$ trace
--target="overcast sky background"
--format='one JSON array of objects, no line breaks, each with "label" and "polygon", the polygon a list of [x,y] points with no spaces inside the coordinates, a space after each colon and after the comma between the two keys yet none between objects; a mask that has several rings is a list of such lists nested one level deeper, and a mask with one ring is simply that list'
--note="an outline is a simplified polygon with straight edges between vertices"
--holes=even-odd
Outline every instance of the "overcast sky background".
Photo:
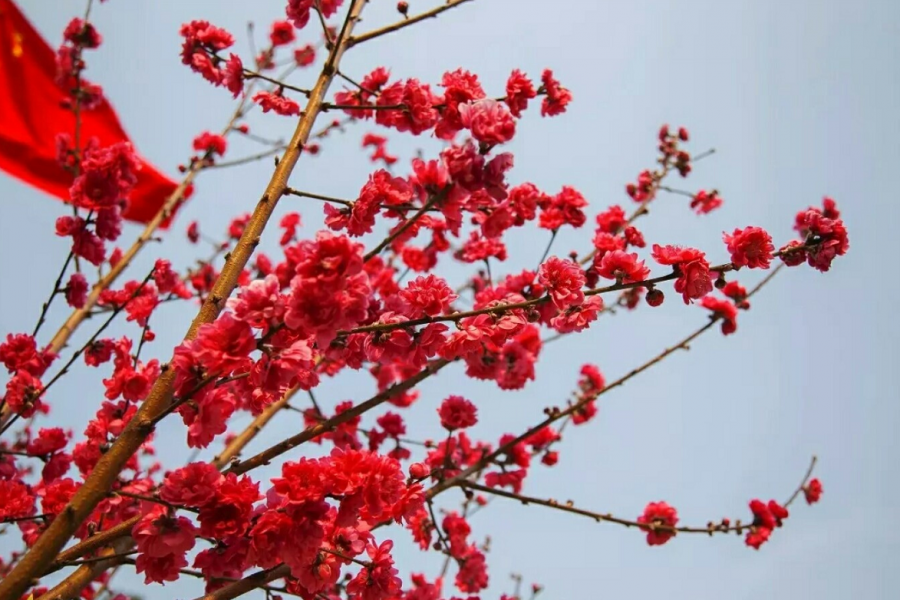
[{"label": "overcast sky background", "polygon": [[[740,317],[738,333],[725,339],[716,331],[600,401],[600,416],[588,426],[569,430],[556,468],[533,467],[525,493],[572,500],[584,508],[635,518],[647,502],[664,499],[677,507],[683,523],[701,525],[724,516],[748,520],[751,497],[786,499],[816,453],[826,495],[817,507],[796,503],[784,527],[757,553],[735,536],[680,536],[662,548],[649,548],[639,532],[500,499],[472,519],[475,537],[491,536],[489,599],[512,591],[511,572],[546,586],[545,598],[799,598],[894,598],[890,566],[900,558],[900,541],[893,530],[900,492],[896,431],[900,414],[896,305],[900,290],[896,257],[896,172],[900,159],[900,4],[892,0],[601,1],[478,0],[417,26],[361,46],[347,55],[342,69],[358,77],[383,64],[397,77],[418,77],[435,84],[446,70],[463,67],[477,73],[489,95],[499,95],[513,67],[536,77],[549,66],[575,96],[569,112],[551,120],[529,110],[509,148],[516,155],[512,183],[530,181],[553,194],[565,184],[577,187],[591,202],[590,217],[614,203],[633,208],[623,186],[654,161],[656,132],[662,122],[689,127],[693,153],[716,147],[687,180],[669,182],[685,189],[719,188],[727,204],[709,216],[693,216],[684,197],[663,195],[639,225],[650,242],[688,244],[705,249],[715,264],[727,259],[721,232],[754,224],[767,228],[780,245],[791,237],[794,214],[830,194],[837,200],[850,233],[851,250],[825,275],[804,266],[780,274]],[[255,20],[259,45],[272,20],[283,17],[285,0],[160,2],[116,0],[94,6],[92,19],[105,39],[102,48],[88,55],[88,78],[102,85],[141,154],[174,178],[197,132],[221,129],[235,105],[226,91],[212,88],[179,62],[179,24],[202,17],[235,33],[236,48],[249,63],[245,23]],[[584,362],[596,362],[609,379],[619,377],[704,323],[704,309],[684,306],[667,287],[668,301],[660,308],[602,318],[587,332],[547,347],[539,363],[537,380],[518,393],[465,379],[459,365],[421,386],[421,400],[404,413],[413,436],[440,436],[435,409],[449,390],[475,400],[482,418],[472,434],[490,441],[539,421],[543,406],[564,403]],[[2,174],[0,187],[0,334],[30,330],[67,249],[51,232],[63,205]],[[200,176],[195,196],[180,214],[162,246],[143,256],[129,273],[141,279],[160,251],[182,268],[207,251],[186,244],[183,229],[196,218],[209,236],[220,237],[232,215],[251,210],[267,182],[273,166],[269,160]],[[303,157],[290,182],[296,188],[353,199],[372,168],[359,146],[362,134],[379,129],[367,122],[325,141],[320,157]],[[98,374],[81,365],[50,398],[54,411],[44,424],[62,424],[80,431],[103,397]],[[69,19],[84,12],[84,1],[19,0],[23,11],[54,47]],[[165,361],[188,327],[194,307],[164,306],[151,323],[158,336],[149,353]],[[532,228],[509,237],[510,261],[494,274],[534,266],[548,235]],[[149,587],[123,569],[117,586],[150,599],[191,598],[202,592],[196,580]],[[326,406],[370,397],[373,385],[365,375],[324,382],[317,395]],[[435,576],[442,560],[412,550],[406,532],[394,530],[400,570]],[[167,468],[185,461],[184,426],[173,422],[160,429],[156,447]],[[418,148],[435,157],[436,141],[389,133],[389,150],[402,156],[401,175]],[[284,198],[274,220],[291,208],[303,214],[305,236],[321,227],[322,206]],[[253,451],[299,431],[300,418],[289,412],[268,427]],[[295,121],[256,113],[249,119],[254,131],[289,137]],[[362,31],[396,20],[393,0],[376,0],[367,11]],[[560,256],[589,246],[590,228],[560,237],[553,250]],[[232,143],[229,159],[260,150],[248,143]],[[280,233],[273,226],[261,247],[274,251]],[[127,246],[140,229],[130,224],[120,240]],[[57,305],[50,325],[57,325],[68,311]],[[761,275],[755,272],[739,277],[749,288]],[[435,4],[411,0],[411,14]],[[312,83],[312,69],[294,80],[299,85]],[[466,272],[443,264],[456,281]],[[454,508],[459,498],[447,496],[442,505]],[[313,22],[305,35],[320,35]]]}]

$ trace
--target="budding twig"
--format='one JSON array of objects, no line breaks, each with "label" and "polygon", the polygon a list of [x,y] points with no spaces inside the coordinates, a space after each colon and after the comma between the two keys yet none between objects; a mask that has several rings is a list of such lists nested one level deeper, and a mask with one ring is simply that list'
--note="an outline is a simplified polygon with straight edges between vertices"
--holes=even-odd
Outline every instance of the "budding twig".
[{"label": "budding twig", "polygon": [[351,37],[349,41],[349,46],[351,47],[369,40],[397,31],[426,19],[433,18],[446,11],[469,1],[470,0],[448,0],[445,4],[411,17],[407,17],[403,20],[375,30],[366,33]]}]

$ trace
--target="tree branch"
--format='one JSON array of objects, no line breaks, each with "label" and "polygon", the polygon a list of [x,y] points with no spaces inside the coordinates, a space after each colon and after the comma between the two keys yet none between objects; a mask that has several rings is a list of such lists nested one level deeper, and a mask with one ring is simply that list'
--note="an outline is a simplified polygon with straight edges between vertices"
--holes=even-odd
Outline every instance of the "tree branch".
[{"label": "tree branch", "polygon": [[470,0],[448,0],[445,4],[419,14],[366,33],[351,37],[349,41],[349,46],[351,47],[370,40],[399,30],[429,18],[433,18],[446,11],[469,1]]}]

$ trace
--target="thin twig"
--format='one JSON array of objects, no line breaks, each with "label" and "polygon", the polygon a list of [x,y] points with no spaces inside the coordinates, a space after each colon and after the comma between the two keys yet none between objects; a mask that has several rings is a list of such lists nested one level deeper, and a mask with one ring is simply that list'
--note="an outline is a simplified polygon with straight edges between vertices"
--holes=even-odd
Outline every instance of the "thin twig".
[{"label": "thin twig", "polygon": [[367,262],[379,254],[385,248],[409,229],[417,221],[441,200],[443,200],[446,192],[442,191],[430,197],[426,203],[411,217],[400,225],[378,245],[367,253],[363,258],[364,262]]},{"label": "thin twig", "polygon": [[351,37],[348,43],[350,47],[393,32],[414,24],[426,19],[433,18],[446,11],[469,1],[470,0],[448,0],[445,4],[419,14],[366,33]]}]

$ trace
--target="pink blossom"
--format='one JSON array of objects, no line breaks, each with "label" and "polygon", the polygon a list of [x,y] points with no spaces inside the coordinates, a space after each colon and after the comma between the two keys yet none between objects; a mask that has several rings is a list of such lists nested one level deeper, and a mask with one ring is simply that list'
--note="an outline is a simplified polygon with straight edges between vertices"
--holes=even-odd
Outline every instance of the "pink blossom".
[{"label": "pink blossom", "polygon": [[574,262],[560,259],[554,256],[546,260],[541,266],[539,273],[539,281],[546,287],[555,306],[560,310],[564,310],[572,306],[580,305],[584,300],[583,288],[586,281],[585,275],[578,265]]},{"label": "pink blossom", "polygon": [[504,104],[491,99],[483,99],[459,105],[460,123],[471,131],[474,138],[480,142],[490,145],[501,144],[511,140],[515,133],[516,123],[508,107]]}]

